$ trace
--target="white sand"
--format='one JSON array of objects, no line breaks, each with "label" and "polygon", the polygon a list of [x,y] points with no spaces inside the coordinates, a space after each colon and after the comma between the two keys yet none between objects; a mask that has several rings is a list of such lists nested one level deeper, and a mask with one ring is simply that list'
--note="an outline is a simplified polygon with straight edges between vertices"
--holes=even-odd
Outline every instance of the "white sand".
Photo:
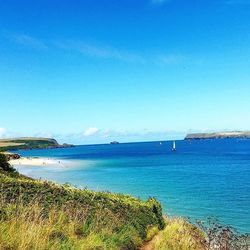
[{"label": "white sand", "polygon": [[64,166],[63,162],[60,160],[52,159],[48,158],[34,157],[21,157],[20,159],[10,160],[9,163],[15,167],[16,166],[51,166],[56,167],[54,166],[62,167]]}]

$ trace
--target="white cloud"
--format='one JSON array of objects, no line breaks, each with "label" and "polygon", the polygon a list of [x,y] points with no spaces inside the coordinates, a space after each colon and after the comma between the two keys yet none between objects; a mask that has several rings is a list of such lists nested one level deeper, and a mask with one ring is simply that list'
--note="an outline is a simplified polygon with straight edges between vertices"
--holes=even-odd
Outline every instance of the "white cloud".
[{"label": "white cloud", "polygon": [[84,132],[84,134],[83,132],[84,136],[92,136],[96,134],[99,130],[98,128],[94,127],[89,127],[91,128],[87,128]]}]

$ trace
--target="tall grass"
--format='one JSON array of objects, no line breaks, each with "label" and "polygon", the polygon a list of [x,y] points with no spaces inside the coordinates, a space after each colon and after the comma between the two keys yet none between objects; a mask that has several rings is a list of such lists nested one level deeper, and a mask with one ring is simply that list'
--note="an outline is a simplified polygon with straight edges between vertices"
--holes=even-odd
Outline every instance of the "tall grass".
[{"label": "tall grass", "polygon": [[154,244],[153,249],[158,250],[203,250],[207,249],[206,246],[206,242],[204,233],[196,227],[186,221],[182,218],[166,218],[166,227],[155,240]]},{"label": "tall grass", "polygon": [[[163,228],[164,224],[161,211],[161,206],[156,200],[152,199],[144,201],[125,195],[115,194],[78,189],[67,185],[65,186],[47,182],[33,180],[15,173],[4,173],[0,171],[0,249],[14,249],[21,250],[36,249],[40,250],[47,249],[109,249],[113,250],[120,249],[137,249],[148,236],[153,237],[154,232]],[[152,230],[152,228],[157,228],[157,230]]]},{"label": "tall grass", "polygon": [[60,209],[53,206],[47,211],[37,202],[30,204],[16,203],[0,204],[1,209],[0,228],[0,249],[15,249],[19,250],[38,249],[106,249],[122,249],[122,247],[132,249],[141,244],[142,240],[132,227],[123,227],[124,222],[121,216],[113,214],[109,210],[103,209],[97,210],[94,217],[89,210],[74,206],[61,207]]}]

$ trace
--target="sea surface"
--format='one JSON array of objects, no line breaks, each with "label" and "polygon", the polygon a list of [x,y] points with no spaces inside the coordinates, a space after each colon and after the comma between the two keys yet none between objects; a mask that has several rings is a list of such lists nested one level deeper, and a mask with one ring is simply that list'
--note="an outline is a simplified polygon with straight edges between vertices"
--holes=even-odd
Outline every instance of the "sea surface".
[{"label": "sea surface", "polygon": [[62,160],[61,167],[36,166],[18,167],[19,171],[31,177],[50,180],[60,183],[70,183],[79,187],[87,187],[94,190],[107,191],[130,194],[143,199],[150,197],[156,197],[162,204],[164,212],[170,215],[187,217],[194,221],[207,218],[214,215],[222,222],[233,226],[241,232],[250,232],[250,140],[245,139],[220,139],[210,140],[176,141],[177,151],[171,152],[172,141],[134,143],[77,146],[73,148],[66,148],[43,150],[21,150],[17,152],[24,156],[38,156]]}]

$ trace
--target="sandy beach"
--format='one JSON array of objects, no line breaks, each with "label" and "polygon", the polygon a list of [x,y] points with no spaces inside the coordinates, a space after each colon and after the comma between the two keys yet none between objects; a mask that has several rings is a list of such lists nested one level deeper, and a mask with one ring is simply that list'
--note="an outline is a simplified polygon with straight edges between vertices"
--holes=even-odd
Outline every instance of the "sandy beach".
[{"label": "sandy beach", "polygon": [[33,157],[21,157],[21,158],[13,160],[10,160],[9,163],[15,167],[16,166],[51,166],[56,167],[56,166],[60,167],[64,166],[63,162],[59,160],[49,158]]}]

